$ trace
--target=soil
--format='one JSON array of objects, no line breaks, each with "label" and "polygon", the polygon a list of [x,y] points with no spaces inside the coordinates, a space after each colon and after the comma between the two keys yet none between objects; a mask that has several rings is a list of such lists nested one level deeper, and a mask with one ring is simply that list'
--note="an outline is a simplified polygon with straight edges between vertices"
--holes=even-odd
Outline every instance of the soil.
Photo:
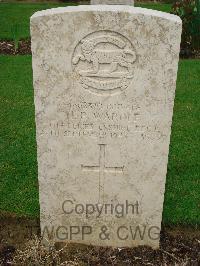
[{"label": "soil", "polygon": [[[15,49],[14,41],[2,40],[0,40],[0,56],[1,54],[8,55],[22,55],[31,54],[31,43],[30,39],[25,39],[27,40],[23,40],[19,41],[18,47],[19,48]],[[180,58],[189,59],[200,59],[200,50],[193,51],[187,50],[189,49],[185,49],[180,51]]]},{"label": "soil", "polygon": [[27,40],[23,40],[19,41],[17,50],[16,48],[15,50],[15,46],[14,41],[0,40],[0,54],[11,55],[22,55],[31,54],[31,42],[28,38]]},{"label": "soil", "polygon": [[[154,250],[148,247],[143,246],[135,248],[111,248],[95,247],[75,244],[71,245],[64,249],[60,255],[64,261],[67,257],[67,261],[78,262],[78,264],[65,264],[68,265],[88,265],[95,266],[100,265],[104,266],[109,265],[125,266],[132,265],[136,266],[139,265],[154,265],[158,266],[161,265],[166,266],[170,265],[179,266],[177,265],[186,266],[196,266],[200,265],[200,229],[195,228],[177,227],[165,227],[163,226],[161,234],[160,246],[160,250]],[[14,265],[10,262],[17,249],[22,249],[26,243],[36,235],[40,235],[39,223],[39,219],[34,218],[16,217],[7,213],[0,216],[0,265]],[[61,247],[58,243],[57,249]]]}]

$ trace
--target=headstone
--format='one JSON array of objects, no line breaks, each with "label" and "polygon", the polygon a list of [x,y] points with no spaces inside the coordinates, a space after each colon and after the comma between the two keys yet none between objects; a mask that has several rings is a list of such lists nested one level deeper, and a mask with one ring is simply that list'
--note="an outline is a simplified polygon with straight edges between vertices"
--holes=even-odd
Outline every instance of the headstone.
[{"label": "headstone", "polygon": [[92,0],[90,1],[92,5],[96,5],[95,4],[97,5],[99,4],[112,5],[134,5],[134,0]]},{"label": "headstone", "polygon": [[131,247],[141,245],[147,245],[158,249],[161,223],[171,128],[181,32],[181,21],[177,16],[156,11],[126,6],[99,6],[98,5],[59,8],[37,12],[31,18],[32,49],[37,139],[41,229],[44,238],[48,237],[55,241],[80,243],[104,246]]}]

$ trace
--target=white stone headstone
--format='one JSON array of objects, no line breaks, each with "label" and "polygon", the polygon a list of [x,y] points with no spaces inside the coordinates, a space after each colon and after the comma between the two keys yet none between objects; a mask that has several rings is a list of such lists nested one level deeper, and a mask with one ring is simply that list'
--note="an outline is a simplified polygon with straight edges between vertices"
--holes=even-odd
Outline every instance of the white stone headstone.
[{"label": "white stone headstone", "polygon": [[167,166],[175,90],[181,32],[181,21],[177,16],[156,11],[126,6],[95,6],[66,7],[37,12],[31,18],[32,53],[37,137],[39,189],[40,195],[41,227],[43,236],[52,237],[53,241],[73,242],[105,246],[130,246],[147,245],[158,249],[162,214]]}]

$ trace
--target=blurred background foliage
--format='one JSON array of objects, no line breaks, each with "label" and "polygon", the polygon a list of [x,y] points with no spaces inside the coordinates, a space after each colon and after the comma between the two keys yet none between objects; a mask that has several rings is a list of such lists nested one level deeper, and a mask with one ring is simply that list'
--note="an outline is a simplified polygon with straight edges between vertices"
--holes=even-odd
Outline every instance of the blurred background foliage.
[{"label": "blurred background foliage", "polygon": [[183,27],[181,45],[181,55],[185,57],[189,57],[192,53],[199,53],[200,51],[200,0],[179,0],[175,2],[174,1],[172,8],[172,10],[174,14],[179,16],[182,19]]}]

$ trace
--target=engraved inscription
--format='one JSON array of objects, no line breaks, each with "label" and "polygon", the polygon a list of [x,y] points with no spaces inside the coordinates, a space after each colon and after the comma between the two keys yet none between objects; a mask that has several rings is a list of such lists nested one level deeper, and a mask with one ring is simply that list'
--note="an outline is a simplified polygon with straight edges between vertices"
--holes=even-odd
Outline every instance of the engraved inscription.
[{"label": "engraved inscription", "polygon": [[49,129],[51,130],[50,132],[51,136],[60,137],[58,136],[71,137],[79,137],[86,136],[84,137],[103,138],[117,138],[126,137],[130,136],[131,132],[136,126],[137,121],[139,120],[141,115],[141,111],[137,103],[124,104],[116,102],[114,105],[113,103],[107,104],[103,104],[100,102],[65,102],[63,106],[60,104],[58,111],[65,113],[65,119],[60,119],[55,121],[51,121]]},{"label": "engraved inscription", "polygon": [[127,88],[131,81],[133,77],[134,73],[134,64],[136,60],[136,54],[133,46],[131,42],[124,36],[116,32],[110,31],[97,31],[99,32],[94,32],[88,35],[79,42],[75,48],[72,58],[72,62],[73,70],[78,73],[80,82],[83,87],[91,92],[101,95],[109,94],[109,95],[117,93],[122,91]]},{"label": "engraved inscription", "polygon": [[106,157],[105,159],[106,144],[99,144],[99,165],[89,166],[87,166],[81,165],[82,171],[89,171],[98,172],[99,174],[99,201],[103,199],[104,191],[104,185],[105,173],[123,174],[123,172],[124,166],[120,167],[116,166],[117,167],[109,167],[105,165]]}]

